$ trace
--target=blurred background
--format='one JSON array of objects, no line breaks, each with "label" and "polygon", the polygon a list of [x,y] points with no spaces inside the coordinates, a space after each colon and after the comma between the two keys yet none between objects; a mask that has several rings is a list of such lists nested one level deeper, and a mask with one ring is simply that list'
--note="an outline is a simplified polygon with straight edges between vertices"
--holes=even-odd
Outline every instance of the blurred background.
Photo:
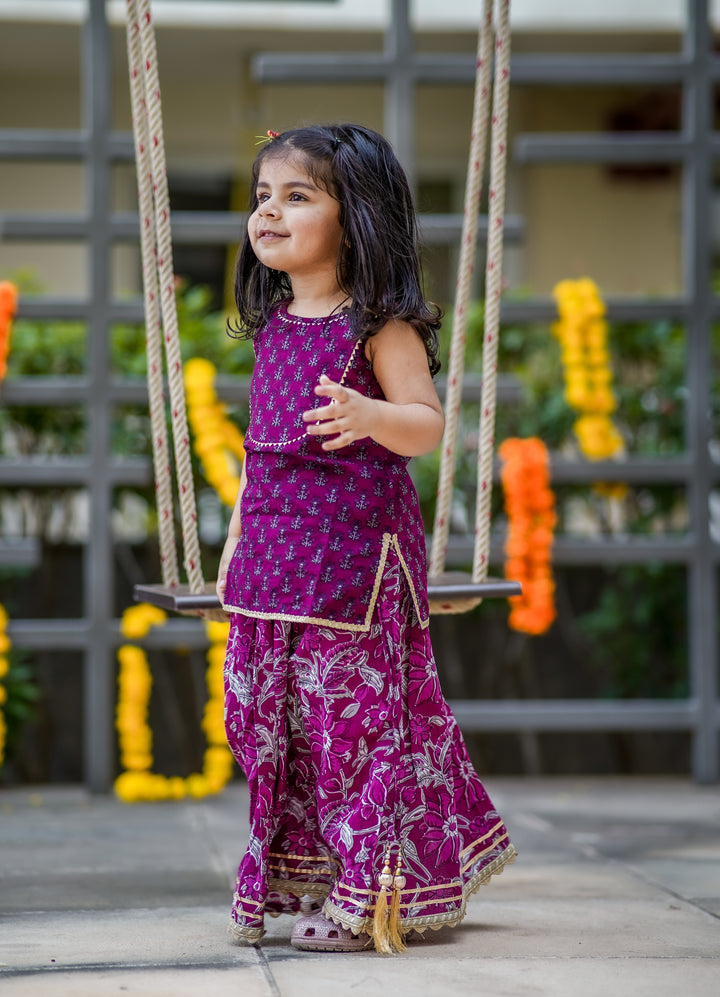
[{"label": "blurred background", "polygon": [[[717,298],[720,188],[718,114],[720,4],[699,0],[587,0],[574,6],[554,0],[514,0],[501,371],[496,438],[540,436],[551,453],[551,480],[558,516],[553,556],[557,618],[546,633],[534,637],[510,628],[505,601],[487,601],[472,613],[433,620],[433,637],[445,693],[456,707],[478,769],[489,774],[674,773],[712,783],[720,772],[718,681],[718,553],[720,546],[720,304]],[[7,732],[0,784],[83,782],[107,790],[118,769],[114,730],[118,622],[137,582],[160,580],[146,394],[137,213],[123,2],[112,0],[0,0],[0,278],[16,286],[20,298],[0,393],[0,601],[8,616],[4,714]],[[234,259],[248,198],[248,178],[261,136],[307,122],[355,121],[383,131],[395,144],[417,190],[428,295],[446,310],[441,349],[447,357],[471,118],[481,0],[319,0],[315,2],[154,0],[183,360],[203,356],[217,368],[217,391],[235,425],[244,430],[252,350],[225,334]],[[586,277],[595,281],[607,309],[607,343],[621,446],[615,461],[589,461],[573,432],[575,413],[566,400],[553,290],[559,282]],[[185,774],[201,764],[206,637],[201,622],[177,617],[148,639],[155,686],[150,706],[157,771]],[[483,245],[476,270],[451,541],[452,566],[469,564],[482,338]],[[230,513],[197,465],[196,484],[206,577],[213,578]],[[438,459],[416,461],[414,474],[429,531],[432,526]],[[494,498],[492,570],[502,574],[506,523],[500,487]]]}]

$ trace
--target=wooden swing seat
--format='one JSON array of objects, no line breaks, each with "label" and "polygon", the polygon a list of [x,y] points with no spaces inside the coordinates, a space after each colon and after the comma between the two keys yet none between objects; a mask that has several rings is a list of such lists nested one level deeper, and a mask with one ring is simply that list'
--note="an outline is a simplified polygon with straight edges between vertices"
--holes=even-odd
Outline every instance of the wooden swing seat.
[{"label": "wooden swing seat", "polygon": [[429,576],[427,589],[430,613],[434,615],[466,612],[474,608],[487,598],[504,598],[520,595],[522,591],[520,583],[516,581],[490,577],[481,582],[473,582],[471,574],[462,572],[449,572],[436,576]]},{"label": "wooden swing seat", "polygon": [[[522,594],[519,582],[504,579],[490,578],[478,583],[473,582],[470,575],[461,571],[428,578],[428,597],[431,613],[441,613],[462,612],[488,598],[505,598]],[[221,609],[213,584],[209,583],[205,592],[191,592],[188,585],[165,586],[161,584],[139,584],[134,587],[134,599],[139,602],[146,602],[168,611],[183,613],[193,613],[211,611],[217,612]]]}]

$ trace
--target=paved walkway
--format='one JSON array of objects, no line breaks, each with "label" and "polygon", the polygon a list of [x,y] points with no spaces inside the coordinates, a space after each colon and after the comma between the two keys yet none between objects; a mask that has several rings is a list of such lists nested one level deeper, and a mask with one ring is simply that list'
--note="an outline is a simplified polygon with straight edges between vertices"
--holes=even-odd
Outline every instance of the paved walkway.
[{"label": "paved walkway", "polygon": [[195,803],[127,806],[74,789],[0,791],[0,994],[68,997],[118,995],[165,997],[297,997],[481,995],[485,997],[666,997],[717,997],[720,992],[720,790],[669,780],[488,780],[488,789],[508,822],[520,859],[474,898],[462,928],[436,933],[401,956],[296,953],[289,945],[290,919],[271,921],[261,948],[231,946],[225,931],[231,882],[244,844],[247,798],[243,784],[235,784],[221,798]]}]

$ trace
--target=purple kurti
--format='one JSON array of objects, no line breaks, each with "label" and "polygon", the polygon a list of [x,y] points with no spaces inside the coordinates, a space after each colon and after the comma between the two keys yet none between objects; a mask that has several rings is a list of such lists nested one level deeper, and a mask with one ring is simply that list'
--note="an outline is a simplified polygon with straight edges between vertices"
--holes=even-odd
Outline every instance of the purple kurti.
[{"label": "purple kurti", "polygon": [[324,914],[354,931],[370,932],[386,847],[402,848],[405,882],[399,899],[403,927],[422,929],[460,923],[468,896],[516,856],[505,827],[473,769],[456,722],[442,696],[427,629],[424,535],[415,494],[404,460],[367,439],[328,454],[305,432],[300,413],[319,404],[312,391],[321,373],[373,397],[383,397],[363,350],[357,347],[344,314],[325,319],[295,319],[281,305],[256,344],[257,360],[251,395],[251,425],[246,439],[248,484],[242,500],[242,534],[228,576],[226,607],[233,613],[226,662],[226,726],[229,744],[247,777],[250,791],[250,839],[239,869],[230,925],[233,936],[253,943],[262,936],[264,914],[296,913],[301,895],[324,898]]},{"label": "purple kurti", "polygon": [[407,470],[408,459],[394,454],[368,438],[354,442],[338,451],[322,451],[322,438],[307,435],[302,412],[328,403],[312,391],[323,373],[333,380],[372,398],[384,397],[375,376],[343,313],[320,319],[304,319],[289,315],[281,304],[256,342],[256,364],[250,393],[250,423],[245,439],[248,483],[242,501],[242,535],[228,573],[225,600],[225,610],[262,618],[326,624],[339,629],[368,631],[389,547],[394,547],[403,564],[422,626],[428,625],[424,536],[415,490]]}]

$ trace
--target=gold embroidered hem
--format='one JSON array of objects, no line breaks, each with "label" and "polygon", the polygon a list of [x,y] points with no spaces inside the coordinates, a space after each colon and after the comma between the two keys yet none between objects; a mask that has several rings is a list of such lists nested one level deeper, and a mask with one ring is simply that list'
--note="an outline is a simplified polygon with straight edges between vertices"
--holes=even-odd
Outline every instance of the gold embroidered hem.
[{"label": "gold embroidered hem", "polygon": [[[408,890],[403,892],[412,895],[429,890],[439,892],[444,889],[461,890],[446,901],[460,903],[460,907],[446,912],[429,915],[403,916],[403,912],[422,906],[432,906],[438,904],[437,900],[414,902],[402,902],[402,892],[400,905],[402,933],[407,933],[414,930],[421,934],[428,930],[438,930],[444,927],[457,927],[466,915],[468,899],[483,886],[487,885],[494,875],[500,875],[506,866],[513,863],[518,855],[514,845],[510,844],[504,851],[461,887],[460,881],[442,886],[427,887],[422,890]],[[324,903],[322,912],[330,920],[356,934],[364,933],[373,936],[373,914],[378,893],[374,891],[351,891],[366,894],[363,912],[354,914],[336,903],[333,897],[342,886],[338,883]]]},{"label": "gold embroidered hem", "polygon": [[[493,876],[501,874],[506,866],[515,861],[518,854],[513,844],[509,844],[505,850],[463,885],[460,881],[404,891],[400,894],[401,930],[405,935],[415,930],[419,935],[431,930],[459,926],[466,914],[468,901],[483,885],[487,885]],[[354,888],[340,881],[331,888],[326,884],[309,882],[298,879],[279,879],[270,877],[268,881],[268,892],[299,898],[306,896],[324,900],[322,914],[333,922],[357,935],[364,933],[372,937],[374,929],[373,916],[379,891]],[[247,944],[257,944],[266,933],[262,927],[239,924],[231,918],[228,930],[234,941]],[[460,904],[452,909],[441,913],[414,915],[409,912],[421,907],[431,907],[443,904]],[[240,905],[252,905],[253,910],[247,917],[256,921],[262,918],[261,905],[253,901],[242,901],[238,899]],[[425,893],[432,893],[433,897],[415,901],[403,900],[403,896],[416,897]],[[279,917],[282,911],[268,910],[270,917]],[[356,912],[348,911],[348,904],[355,904]],[[445,891],[450,894],[438,900],[437,895]]]},{"label": "gold embroidered hem", "polygon": [[249,945],[257,944],[265,934],[265,928],[252,928],[237,924],[231,917],[228,924],[228,932],[234,942]]},{"label": "gold embroidered hem", "polygon": [[500,875],[504,870],[505,866],[513,864],[517,857],[517,850],[513,844],[510,844],[503,853],[477,873],[464,887],[464,893],[466,901],[483,886],[488,884],[493,875]]},{"label": "gold embroidered hem", "polygon": [[268,878],[268,891],[301,898],[305,896],[323,898],[327,897],[330,891],[330,886],[322,883],[312,883],[301,880],[293,880],[273,878]]},{"label": "gold embroidered hem", "polygon": [[423,617],[420,602],[409,568],[402,554],[397,534],[384,533],[379,562],[376,570],[370,602],[363,623],[350,623],[323,617],[297,615],[279,612],[264,612],[237,605],[231,602],[224,602],[222,608],[226,614],[237,613],[251,618],[267,620],[279,620],[292,623],[305,623],[324,626],[339,630],[364,633],[369,632],[378,597],[387,560],[388,551],[391,545],[395,551],[409,587],[410,593],[421,629],[426,630],[431,622],[428,616]]}]

